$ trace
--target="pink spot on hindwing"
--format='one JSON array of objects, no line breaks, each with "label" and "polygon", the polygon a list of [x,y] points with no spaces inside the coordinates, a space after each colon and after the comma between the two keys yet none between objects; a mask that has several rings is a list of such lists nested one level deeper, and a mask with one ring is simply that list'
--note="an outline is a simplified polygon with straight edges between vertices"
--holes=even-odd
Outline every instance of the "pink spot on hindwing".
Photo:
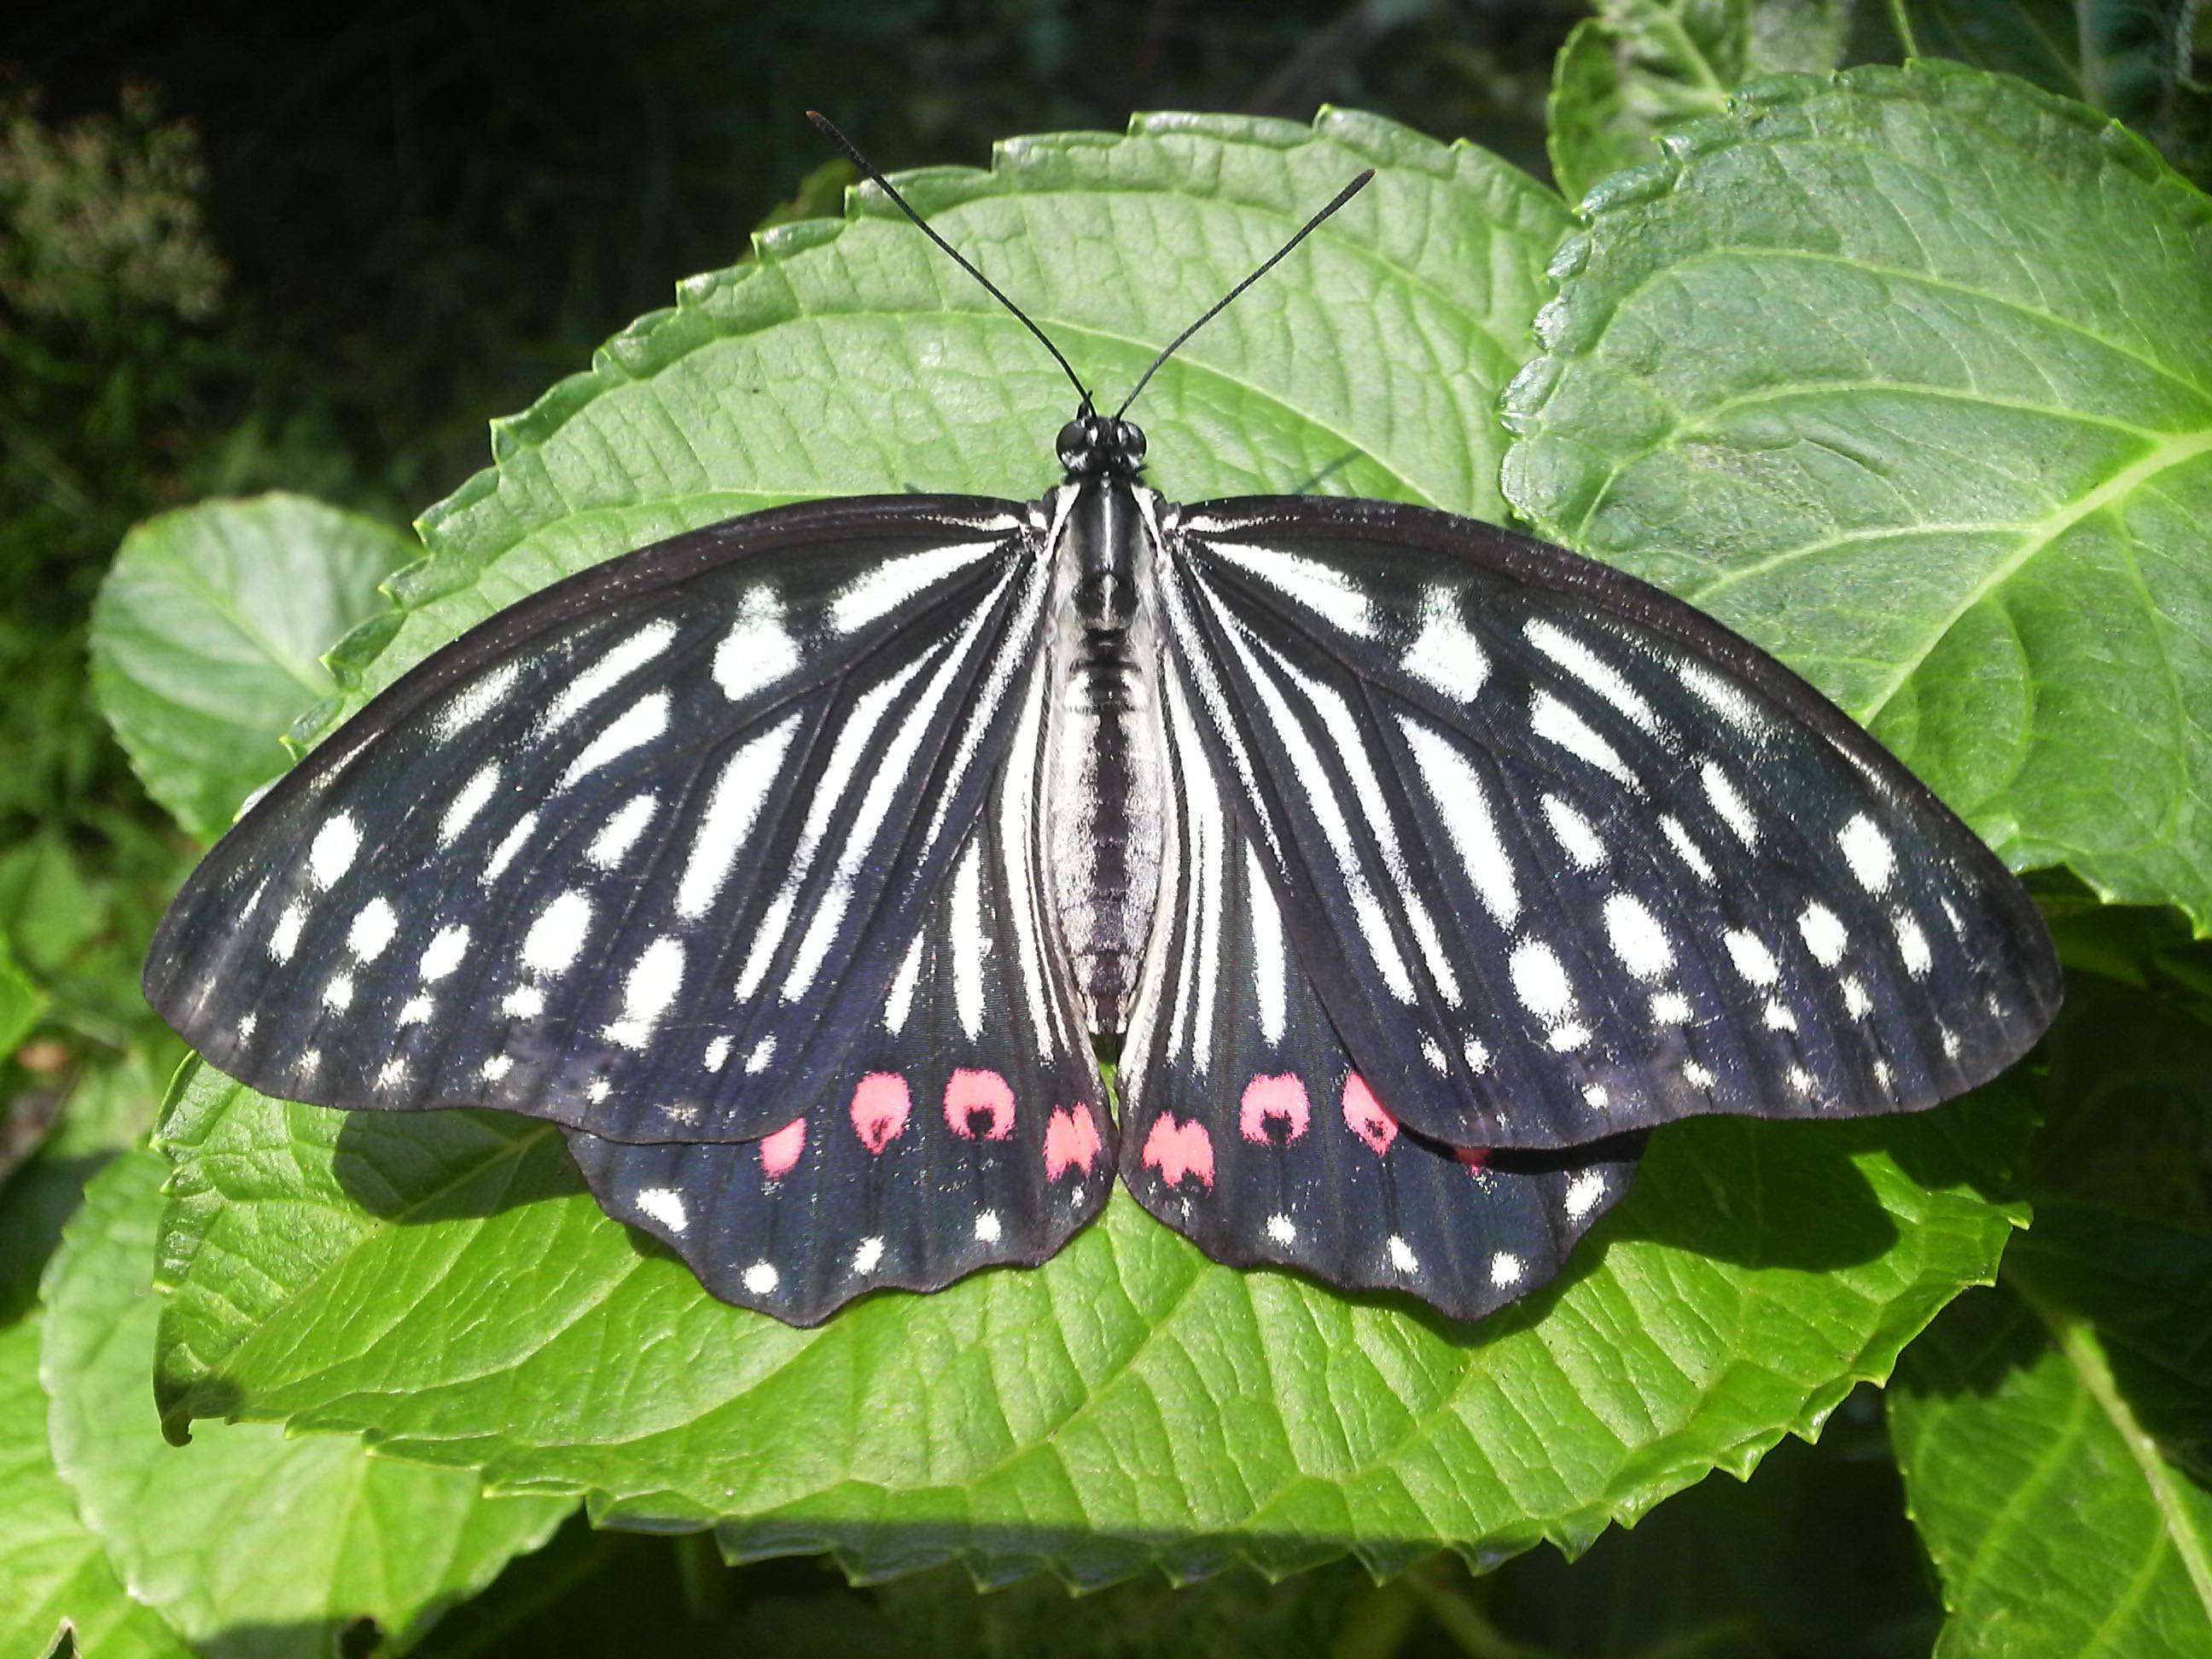
[{"label": "pink spot on hindwing", "polygon": [[1355,1072],[1347,1074],[1342,1096],[1342,1113],[1348,1128],[1379,1157],[1388,1152],[1399,1131],[1398,1119],[1379,1103],[1361,1075]]},{"label": "pink spot on hindwing", "polygon": [[764,1176],[770,1180],[779,1179],[794,1167],[801,1155],[805,1139],[806,1121],[804,1115],[794,1119],[776,1132],[762,1139],[758,1144],[760,1161]]},{"label": "pink spot on hindwing", "polygon": [[[1004,1139],[1012,1133],[1016,1108],[1011,1086],[1000,1074],[988,1070],[963,1068],[953,1071],[948,1081],[944,1101],[945,1120],[955,1133],[964,1139]],[[975,1118],[988,1114],[988,1122],[979,1129]]]},{"label": "pink spot on hindwing", "polygon": [[1310,1115],[1308,1098],[1303,1082],[1292,1073],[1255,1076],[1246,1086],[1240,1104],[1239,1131],[1246,1140],[1263,1144],[1287,1145],[1301,1138],[1308,1127]]},{"label": "pink spot on hindwing", "polygon": [[1451,1149],[1455,1156],[1468,1170],[1471,1175],[1480,1177],[1486,1174],[1491,1155],[1491,1148],[1455,1146]]},{"label": "pink spot on hindwing", "polygon": [[872,1155],[880,1155],[886,1146],[903,1131],[910,1111],[910,1094],[904,1079],[896,1073],[872,1073],[864,1077],[856,1087],[850,1109],[851,1120],[857,1135]]},{"label": "pink spot on hindwing", "polygon": [[1043,1159],[1047,1182],[1057,1181],[1069,1168],[1077,1168],[1087,1176],[1100,1149],[1100,1139],[1089,1107],[1079,1103],[1064,1110],[1055,1109],[1049,1115],[1043,1144]]},{"label": "pink spot on hindwing", "polygon": [[1158,1169],[1162,1180],[1170,1186],[1179,1186],[1186,1176],[1195,1176],[1202,1187],[1210,1191],[1213,1184],[1214,1160],[1209,1135],[1197,1119],[1179,1121],[1170,1113],[1163,1112],[1148,1132],[1141,1156],[1142,1167]]}]

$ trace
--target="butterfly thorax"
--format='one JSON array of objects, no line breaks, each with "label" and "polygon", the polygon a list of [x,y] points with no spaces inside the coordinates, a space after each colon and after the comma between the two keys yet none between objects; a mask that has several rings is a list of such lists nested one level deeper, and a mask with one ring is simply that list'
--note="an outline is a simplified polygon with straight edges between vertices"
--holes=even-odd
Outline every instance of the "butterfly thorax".
[{"label": "butterfly thorax", "polygon": [[1072,478],[1051,503],[1056,526],[1054,630],[1048,665],[1053,692],[1047,752],[1048,831],[1053,899],[1088,1019],[1096,1031],[1123,1030],[1149,933],[1159,878],[1163,836],[1161,755],[1152,667],[1157,654],[1152,572],[1157,544],[1148,506],[1152,494],[1126,475]]}]

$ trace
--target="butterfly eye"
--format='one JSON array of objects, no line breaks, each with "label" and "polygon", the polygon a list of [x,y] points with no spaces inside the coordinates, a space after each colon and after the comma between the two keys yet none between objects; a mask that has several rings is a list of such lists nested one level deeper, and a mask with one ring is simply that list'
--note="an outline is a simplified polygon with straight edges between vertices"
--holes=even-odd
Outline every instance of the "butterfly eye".
[{"label": "butterfly eye", "polygon": [[1142,464],[1146,454],[1146,446],[1143,432],[1135,423],[1126,421],[1115,421],[1113,432],[1113,443],[1119,458],[1133,469]]},{"label": "butterfly eye", "polygon": [[1056,453],[1061,465],[1071,473],[1088,471],[1095,463],[1095,421],[1079,417],[1068,422],[1061,428],[1056,440]]}]

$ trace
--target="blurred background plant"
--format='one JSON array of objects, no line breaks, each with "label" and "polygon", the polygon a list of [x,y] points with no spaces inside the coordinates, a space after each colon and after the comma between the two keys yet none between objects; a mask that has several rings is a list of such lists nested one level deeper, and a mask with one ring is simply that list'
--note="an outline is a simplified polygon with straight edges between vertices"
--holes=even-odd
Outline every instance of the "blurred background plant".
[{"label": "blurred background plant", "polygon": [[[172,505],[283,487],[398,526],[483,465],[486,421],[523,406],[624,321],[666,302],[673,276],[729,264],[759,224],[835,210],[850,175],[798,117],[823,106],[886,167],[985,161],[991,141],[1011,133],[1121,126],[1131,109],[1226,109],[1304,118],[1324,100],[1375,110],[1433,135],[1467,137],[1576,192],[1670,122],[1717,108],[1735,82],[1762,69],[1898,59],[1906,44],[2015,71],[2125,115],[2200,178],[2205,126],[2186,7],[1772,4],[1735,59],[1711,45],[1729,6],[1457,0],[1286,0],[1267,9],[1041,0],[772,0],[741,8],[702,0],[502,8],[463,0],[398,0],[333,20],[313,8],[120,3],[24,4],[0,23],[0,1179],[47,1135],[70,1092],[127,1106],[86,1114],[109,1145],[136,1133],[181,1051],[138,1002],[136,965],[154,917],[194,849],[136,780],[88,694],[86,623],[102,576],[131,526]],[[439,1626],[422,1653],[681,1651],[1086,1653],[1863,1654],[1926,1651],[1941,1616],[1873,1399],[1862,1390],[1816,1448],[1785,1442],[1748,1487],[1711,1480],[1568,1570],[1547,1551],[1479,1579],[1443,1561],[1379,1589],[1347,1565],[1270,1586],[1234,1576],[1187,1590],[1129,1585],[1076,1605],[1048,1583],[985,1597],[946,1572],[865,1589],[809,1561],[726,1570],[702,1544],[566,1529]],[[1547,104],[1558,71],[1605,78],[1658,65],[1600,149],[1547,151]],[[0,1237],[0,1316],[21,1306],[81,1175]]]}]

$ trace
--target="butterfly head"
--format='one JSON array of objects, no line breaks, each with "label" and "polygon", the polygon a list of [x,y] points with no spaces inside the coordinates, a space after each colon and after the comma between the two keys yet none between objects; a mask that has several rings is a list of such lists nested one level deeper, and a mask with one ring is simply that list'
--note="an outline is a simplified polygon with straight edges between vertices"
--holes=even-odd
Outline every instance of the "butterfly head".
[{"label": "butterfly head", "polygon": [[1133,422],[1095,413],[1087,406],[1061,428],[1057,440],[1058,458],[1069,477],[1117,477],[1133,478],[1141,471],[1146,451],[1143,431]]}]

